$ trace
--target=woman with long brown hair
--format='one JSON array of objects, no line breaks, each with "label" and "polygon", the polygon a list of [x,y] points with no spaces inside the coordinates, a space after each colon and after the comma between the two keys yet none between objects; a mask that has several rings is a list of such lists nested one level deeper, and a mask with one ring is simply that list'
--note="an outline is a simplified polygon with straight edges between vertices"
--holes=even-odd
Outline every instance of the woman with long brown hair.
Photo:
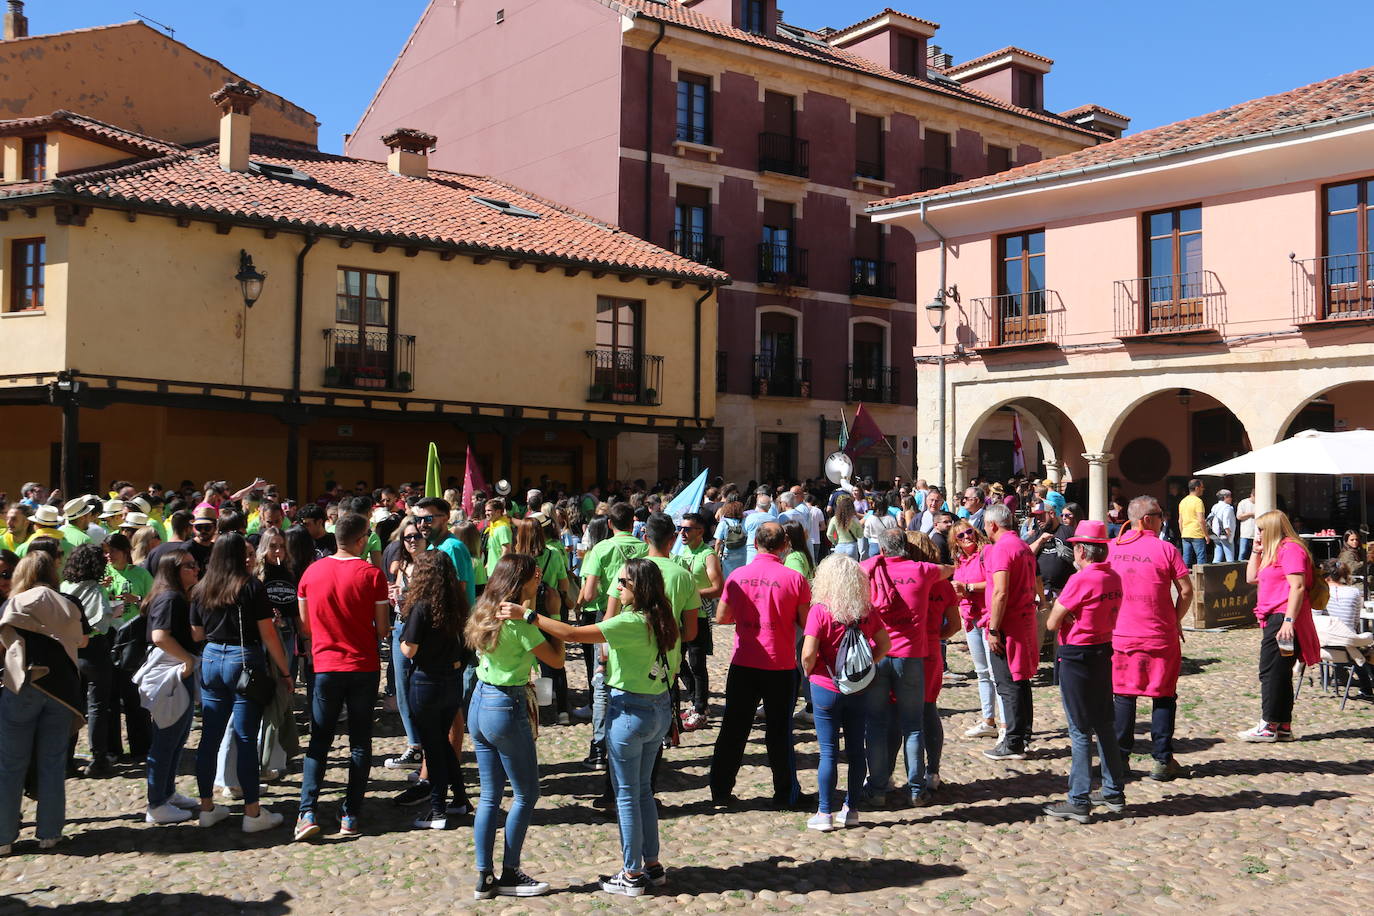
[{"label": "woman with long brown hair", "polygon": [[[143,603],[143,612],[147,617],[148,642],[154,647],[181,664],[181,680],[188,693],[193,693],[191,681],[198,663],[190,620],[189,593],[198,581],[199,565],[189,551],[179,548],[165,551],[159,556],[152,589]],[[190,819],[201,803],[176,791],[175,784],[181,755],[193,723],[194,703],[188,702],[181,716],[169,725],[161,726],[153,719],[147,762],[147,805],[145,821],[156,824],[179,823]]]},{"label": "woman with long brown hair", "polygon": [[[567,621],[562,609],[568,605],[566,561],[561,546],[549,539],[558,537],[551,527],[546,529],[543,523],[546,517],[539,513],[534,516],[514,521],[515,533],[512,552],[530,555],[539,567],[540,587],[536,600],[536,608],[542,613],[557,620]],[[566,671],[540,662],[540,674],[552,681],[558,725],[571,725],[570,708]]]},{"label": "woman with long brown hair", "polygon": [[737,569],[745,565],[747,558],[747,539],[743,527],[743,504],[737,498],[727,500],[720,510],[716,532],[716,549],[721,556],[722,576],[727,579]]},{"label": "woman with long brown hair", "polygon": [[853,559],[859,559],[859,540],[863,534],[863,527],[856,512],[854,497],[847,495],[840,495],[836,501],[834,515],[827,528],[827,536],[834,547],[835,552],[840,553]]},{"label": "woman with long brown hair", "polygon": [[462,690],[461,677],[462,639],[469,612],[466,589],[461,587],[451,562],[439,550],[418,553],[411,568],[410,582],[401,608],[404,625],[398,639],[399,652],[413,664],[408,683],[410,714],[424,752],[430,791],[429,809],[414,821],[417,829],[446,829],[450,788],[454,813],[467,813],[468,801],[461,780],[458,757],[450,739],[450,730],[461,713]]},{"label": "woman with long brown hair", "polygon": [[[547,893],[550,885],[527,876],[520,868],[520,857],[526,832],[539,796],[537,755],[525,695],[531,669],[536,659],[557,667],[563,665],[563,646],[556,640],[547,640],[528,619],[514,619],[534,605],[540,585],[538,567],[529,555],[511,553],[499,558],[491,573],[485,591],[473,608],[463,632],[468,646],[478,652],[477,681],[468,708],[467,724],[479,766],[481,791],[473,826],[477,876],[475,899],[490,899],[496,896],[532,896]],[[503,868],[498,878],[493,871],[493,853],[496,830],[501,820],[500,804],[508,778],[513,790],[513,802],[505,821]]]},{"label": "woman with long brown hair", "polygon": [[607,725],[607,748],[617,803],[623,859],[621,871],[601,878],[602,891],[629,896],[641,896],[649,886],[666,884],[666,876],[659,859],[658,817],[651,784],[652,770],[659,747],[670,726],[672,712],[668,693],[682,658],[679,622],[667,597],[662,573],[650,559],[631,559],[618,579],[620,611],[596,624],[575,627],[508,603],[502,605],[501,614],[528,619],[556,641],[609,645],[605,679],[609,694]]},{"label": "woman with long brown hair", "polygon": [[1294,740],[1291,723],[1293,702],[1292,668],[1298,657],[1309,666],[1319,663],[1320,649],[1312,615],[1311,592],[1317,581],[1312,556],[1284,512],[1272,510],[1259,516],[1256,522],[1256,542],[1247,566],[1247,581],[1258,585],[1256,616],[1262,629],[1259,660],[1262,704],[1262,718],[1256,726],[1236,735],[1241,741],[1266,743]]},{"label": "woman with long brown hair", "polygon": [[[417,558],[427,552],[427,536],[417,523],[414,516],[407,514],[396,527],[391,540],[400,546],[386,571],[389,583],[389,597],[392,608],[392,621],[389,684],[394,683],[395,703],[407,742],[407,750],[399,756],[385,758],[383,765],[389,769],[408,769],[421,765],[423,756],[419,732],[409,705],[410,687],[413,665],[400,646],[401,634],[405,626],[406,597]],[[404,805],[422,803],[428,796],[422,795],[420,789],[410,788],[397,797],[397,803]]]}]

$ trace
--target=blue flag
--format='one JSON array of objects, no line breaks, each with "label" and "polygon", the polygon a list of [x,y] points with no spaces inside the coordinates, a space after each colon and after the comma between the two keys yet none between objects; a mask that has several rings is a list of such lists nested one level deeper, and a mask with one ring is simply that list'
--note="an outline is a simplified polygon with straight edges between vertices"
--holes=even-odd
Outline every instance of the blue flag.
[{"label": "blue flag", "polygon": [[[693,482],[687,486],[664,507],[663,511],[673,519],[674,523],[680,525],[684,515],[699,511],[704,497],[704,493],[709,472],[708,468],[703,470]],[[685,549],[684,540],[679,532],[672,553],[676,554]]]}]

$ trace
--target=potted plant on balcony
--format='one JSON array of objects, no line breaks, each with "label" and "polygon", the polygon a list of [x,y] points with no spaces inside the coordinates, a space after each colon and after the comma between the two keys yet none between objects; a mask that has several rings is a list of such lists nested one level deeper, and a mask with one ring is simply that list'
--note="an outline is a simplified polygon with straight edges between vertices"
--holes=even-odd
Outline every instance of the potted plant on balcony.
[{"label": "potted plant on balcony", "polygon": [[606,386],[599,384],[592,384],[589,389],[588,401],[602,401],[606,400]]},{"label": "potted plant on balcony", "polygon": [[400,371],[396,377],[396,387],[401,390],[406,391],[410,391],[413,387],[412,383],[413,379],[411,373],[407,371]]},{"label": "potted plant on balcony", "polygon": [[355,371],[354,382],[357,387],[364,388],[384,388],[386,383],[386,373],[383,368],[375,367],[361,367]]},{"label": "potted plant on balcony", "polygon": [[340,385],[341,379],[341,372],[339,368],[331,365],[326,367],[324,371],[324,385],[331,387],[336,387]]},{"label": "potted plant on balcony", "polygon": [[643,403],[647,405],[654,405],[658,403],[658,392],[653,388],[646,388],[643,393]]}]

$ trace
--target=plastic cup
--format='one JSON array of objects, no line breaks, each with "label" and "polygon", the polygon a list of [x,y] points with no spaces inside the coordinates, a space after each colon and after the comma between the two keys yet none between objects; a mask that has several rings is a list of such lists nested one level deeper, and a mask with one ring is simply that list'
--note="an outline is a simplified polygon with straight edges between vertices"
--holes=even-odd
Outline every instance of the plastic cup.
[{"label": "plastic cup", "polygon": [[534,679],[536,700],[537,706],[542,706],[552,705],[554,697],[553,682],[551,678],[545,677],[538,677]]}]

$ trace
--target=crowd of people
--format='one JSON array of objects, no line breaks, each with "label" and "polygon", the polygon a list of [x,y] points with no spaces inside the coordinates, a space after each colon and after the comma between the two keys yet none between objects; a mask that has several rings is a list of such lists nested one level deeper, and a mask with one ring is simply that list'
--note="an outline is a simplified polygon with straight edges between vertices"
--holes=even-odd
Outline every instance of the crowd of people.
[{"label": "crowd of people", "polygon": [[[416,829],[440,829],[471,815],[479,898],[545,894],[550,886],[523,871],[521,850],[539,795],[537,687],[547,689],[558,726],[591,721],[587,769],[607,771],[600,805],[617,813],[622,859],[600,887],[635,897],[667,882],[655,798],[658,773],[681,732],[710,727],[713,696],[722,702],[708,774],[711,804],[730,811],[749,735],[761,719],[775,808],[809,813],[805,827],[822,833],[858,825],[866,808],[929,804],[940,797],[944,725],[939,710],[949,640],[962,631],[974,669],[980,710],[963,735],[990,742],[983,755],[998,762],[1032,754],[1035,678],[1048,631],[1073,755],[1065,801],[1045,807],[1046,816],[1088,822],[1095,809],[1124,810],[1139,698],[1150,698],[1151,779],[1186,776],[1173,750],[1184,620],[1194,596],[1186,556],[1163,536],[1165,510],[1145,495],[1093,521],[1051,481],[975,482],[951,498],[926,482],[738,486],[715,480],[698,510],[675,518],[663,512],[678,487],[625,484],[569,495],[543,480],[519,502],[499,496],[424,495],[421,486],[329,488],[317,501],[296,503],[260,479],[235,492],[222,480],[172,489],[113,481],[108,497],[63,498],[31,483],[8,512],[0,544],[0,645],[6,651],[0,705],[0,856],[13,849],[25,792],[36,800],[38,845],[49,849],[62,839],[66,777],[106,777],[120,757],[145,761],[147,823],[218,825],[238,799],[244,833],[272,831],[285,819],[260,803],[261,783],[283,779],[301,745],[294,702],[303,688],[308,721],[293,838],[304,843],[326,831],[318,800],[329,751],[342,728],[349,746],[347,786],[336,819],[341,836],[363,833],[378,698],[399,714],[408,747],[382,765],[415,772],[396,804],[417,807]],[[1319,570],[1282,511],[1256,516],[1245,575],[1259,587],[1261,719],[1241,741],[1292,741],[1293,664],[1318,660],[1313,606],[1345,614],[1350,569],[1339,560]],[[813,723],[820,750],[815,796],[801,791],[793,728]],[[582,645],[589,697],[575,708],[564,670],[570,645]],[[180,793],[176,778],[199,711],[194,797]],[[734,634],[725,683],[712,685],[713,628]],[[461,768],[465,738],[478,765],[475,803]],[[75,736],[84,728],[89,757],[78,761]],[[1093,790],[1093,750],[1100,756],[1100,786]],[[498,828],[504,832],[499,870],[494,849]]]}]

